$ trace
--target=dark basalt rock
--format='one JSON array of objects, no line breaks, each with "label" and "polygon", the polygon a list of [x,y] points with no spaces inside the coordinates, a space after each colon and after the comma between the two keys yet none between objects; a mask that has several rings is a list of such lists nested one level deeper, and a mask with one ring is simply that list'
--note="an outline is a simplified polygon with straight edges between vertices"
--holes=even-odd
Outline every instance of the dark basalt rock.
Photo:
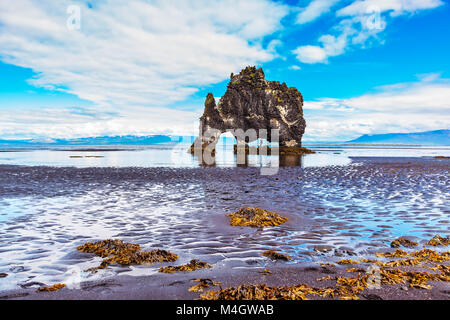
[{"label": "dark basalt rock", "polygon": [[[252,129],[256,130],[267,129],[267,139],[270,143],[274,139],[271,135],[271,129],[279,129],[279,147],[297,148],[301,147],[301,140],[305,130],[306,123],[303,117],[303,99],[301,94],[295,87],[289,87],[284,83],[276,81],[267,81],[262,68],[248,67],[236,75],[232,74],[226,92],[217,105],[213,95],[209,93],[206,98],[204,113],[200,119],[200,129],[199,136],[190,149],[192,153],[197,147],[203,149],[211,143],[217,142],[220,134],[230,130],[241,129],[245,131]],[[242,141],[239,136],[233,133],[240,144],[252,142],[252,138],[246,138],[246,141]],[[209,129],[216,129],[218,134],[204,134]]]}]

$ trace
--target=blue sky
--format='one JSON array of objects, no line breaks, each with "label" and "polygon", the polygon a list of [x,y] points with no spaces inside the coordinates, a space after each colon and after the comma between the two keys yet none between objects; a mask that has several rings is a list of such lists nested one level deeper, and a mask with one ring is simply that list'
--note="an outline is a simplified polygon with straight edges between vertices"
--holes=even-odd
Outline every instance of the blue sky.
[{"label": "blue sky", "polygon": [[298,88],[304,96],[304,111],[307,123],[305,140],[349,140],[368,133],[409,132],[449,128],[450,120],[450,42],[447,34],[450,29],[450,5],[442,0],[368,0],[354,1],[334,0],[288,1],[253,0],[142,1],[134,0],[127,2],[104,0],[89,3],[85,1],[49,1],[18,0],[0,3],[0,138],[64,138],[106,135],[195,134],[206,94],[211,91],[217,99],[225,92],[229,74],[250,65],[262,66],[268,80],[279,80]]}]

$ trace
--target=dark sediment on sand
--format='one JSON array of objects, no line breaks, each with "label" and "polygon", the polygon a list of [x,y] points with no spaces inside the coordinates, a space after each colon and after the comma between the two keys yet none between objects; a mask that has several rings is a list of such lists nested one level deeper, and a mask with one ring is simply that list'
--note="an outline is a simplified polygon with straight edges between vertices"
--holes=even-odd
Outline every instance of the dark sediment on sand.
[{"label": "dark sediment on sand", "polygon": [[[248,283],[278,286],[302,283],[317,285],[315,279],[330,275],[350,275],[345,270],[348,266],[338,266],[330,270],[320,267],[319,262],[335,263],[340,259],[358,260],[389,248],[391,242],[401,236],[408,236],[421,247],[435,234],[449,235],[448,161],[419,158],[353,158],[353,164],[348,166],[308,168],[281,168],[274,176],[262,176],[258,168],[214,168],[182,169],[158,168],[67,168],[0,166],[0,200],[29,198],[28,214],[0,222],[0,261],[0,273],[8,274],[0,282],[18,278],[25,289],[1,290],[0,299],[191,299],[200,297],[198,293],[188,291],[196,278],[207,278],[222,282],[223,287]],[[169,274],[157,273],[160,264],[137,267],[145,276],[129,276],[130,269],[112,266],[107,269],[117,273],[98,280],[85,279],[80,289],[63,288],[55,292],[36,293],[36,286],[27,286],[22,278],[33,276],[32,281],[53,285],[48,279],[54,279],[73,264],[84,263],[94,267],[99,264],[90,256],[76,252],[76,247],[87,241],[96,241],[95,235],[98,228],[112,237],[138,243],[145,249],[163,248],[180,255],[180,260],[170,265],[182,265],[195,258],[213,265],[211,269]],[[276,212],[290,219],[285,224],[264,230],[245,227],[230,227],[226,215],[244,206],[254,206]],[[359,298],[406,299],[449,299],[448,283],[432,281],[433,289],[427,290],[395,285],[365,291]],[[266,250],[276,250],[293,258],[290,262],[272,261],[260,255]],[[271,271],[271,275],[262,275],[265,268]],[[58,198],[63,205],[54,205]],[[62,223],[69,218],[70,225]]]},{"label": "dark sediment on sand", "polygon": [[[140,299],[157,300],[185,300],[198,299],[201,293],[188,291],[197,282],[193,281],[199,278],[210,279],[216,282],[220,282],[223,288],[232,287],[244,284],[265,284],[269,286],[293,286],[301,283],[320,288],[333,287],[336,280],[317,281],[316,279],[327,277],[347,277],[352,276],[342,267],[322,267],[316,264],[305,264],[295,266],[275,264],[270,268],[271,275],[262,275],[262,270],[231,270],[227,268],[215,268],[195,271],[170,274],[159,273],[155,275],[135,277],[131,276],[118,276],[102,280],[92,281],[82,283],[79,288],[64,288],[56,292],[43,292],[39,293],[34,289],[11,290],[6,292],[0,292],[0,299],[64,300],[68,299],[81,300]],[[406,284],[384,285],[379,289],[366,289],[359,296],[359,300],[410,300],[414,299],[427,300],[449,300],[450,294],[448,282],[430,282],[434,288],[427,290],[410,287]],[[330,300],[330,297],[323,298],[315,296],[308,296],[308,299],[317,300]],[[203,290],[217,290],[219,287],[211,287]]]}]

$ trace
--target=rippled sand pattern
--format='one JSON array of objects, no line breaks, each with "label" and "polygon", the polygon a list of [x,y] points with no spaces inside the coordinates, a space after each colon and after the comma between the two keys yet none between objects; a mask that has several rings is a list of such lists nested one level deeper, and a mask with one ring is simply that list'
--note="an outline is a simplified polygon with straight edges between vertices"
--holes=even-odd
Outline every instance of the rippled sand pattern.
[{"label": "rippled sand pattern", "polygon": [[[362,254],[387,246],[394,238],[404,235],[412,236],[420,242],[438,233],[445,236],[450,234],[450,200],[448,176],[449,162],[430,159],[386,158],[366,159],[356,157],[351,165],[310,168],[281,168],[275,176],[261,176],[258,168],[202,168],[190,169],[150,168],[61,168],[0,166],[0,271],[9,274],[0,280],[0,290],[39,283],[76,282],[86,278],[102,277],[119,273],[138,275],[155,273],[160,265],[128,267],[113,267],[94,274],[78,272],[98,265],[100,259],[76,251],[76,247],[84,242],[112,238],[140,244],[145,249],[160,248],[169,250],[181,256],[177,264],[187,263],[193,258],[208,262],[215,267],[248,268],[265,266],[267,259],[260,255],[261,251],[272,249],[290,255],[293,259],[290,263],[323,260],[326,255],[332,256],[341,251]],[[272,228],[258,229],[229,226],[225,214],[235,211],[244,206],[253,206],[275,211],[290,218],[286,224]]]}]

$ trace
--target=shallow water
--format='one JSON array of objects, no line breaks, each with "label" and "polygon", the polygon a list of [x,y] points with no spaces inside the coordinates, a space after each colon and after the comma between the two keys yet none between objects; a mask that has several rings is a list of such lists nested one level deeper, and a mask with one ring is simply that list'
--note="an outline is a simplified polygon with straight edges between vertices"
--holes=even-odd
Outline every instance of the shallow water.
[{"label": "shallow water", "polygon": [[[155,167],[194,168],[204,165],[201,161],[187,152],[189,145],[185,144],[177,144],[175,145],[123,146],[56,146],[51,149],[0,149],[0,164],[35,166],[50,166],[61,167],[72,166],[81,168],[86,167]],[[308,155],[302,157],[294,156],[270,156],[248,155],[245,165],[252,167],[266,167],[295,166],[310,167],[336,165],[346,165],[351,162],[349,157],[356,156],[422,157],[445,156],[450,156],[450,146],[422,147],[392,146],[379,147],[369,146],[322,145],[304,145],[318,152],[316,154]],[[233,145],[218,144],[214,167],[237,167],[237,157],[232,153]]]},{"label": "shallow water", "polygon": [[[63,282],[71,286],[84,280],[110,276],[119,273],[137,275],[156,273],[159,265],[147,266],[112,267],[93,275],[82,270],[98,265],[100,259],[76,251],[76,247],[84,242],[112,238],[141,244],[146,249],[159,247],[176,253],[181,257],[175,264],[185,263],[194,257],[218,266],[249,269],[263,267],[269,262],[259,254],[264,250],[273,249],[291,255],[294,263],[324,260],[323,254],[331,257],[345,249],[360,254],[386,246],[396,237],[404,235],[413,236],[420,242],[436,234],[449,235],[450,217],[450,200],[448,176],[449,162],[445,160],[410,158],[352,158],[351,164],[280,168],[276,175],[263,176],[259,168],[70,168],[0,166],[0,273],[5,272],[9,276],[0,279],[0,289],[11,289],[34,282],[49,284]],[[230,227],[225,214],[238,210],[241,206],[256,206],[277,212],[290,218],[286,224],[272,228],[259,229]],[[330,253],[317,253],[313,247],[326,245],[333,247]]]}]

